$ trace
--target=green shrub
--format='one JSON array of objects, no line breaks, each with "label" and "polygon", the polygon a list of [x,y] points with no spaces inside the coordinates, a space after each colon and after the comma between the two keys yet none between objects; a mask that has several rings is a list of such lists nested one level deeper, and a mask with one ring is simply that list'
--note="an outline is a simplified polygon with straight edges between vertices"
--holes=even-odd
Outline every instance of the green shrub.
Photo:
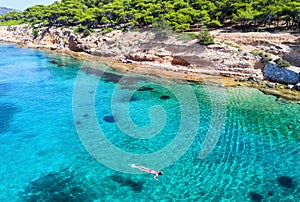
[{"label": "green shrub", "polygon": [[263,57],[266,59],[264,60],[271,61],[272,61],[272,58],[270,54],[265,53]]},{"label": "green shrub", "polygon": [[174,23],[174,30],[178,32],[185,31],[190,29],[190,24],[184,23],[180,24],[178,23]]},{"label": "green shrub", "polygon": [[273,61],[280,67],[290,67],[290,63],[287,61],[282,59],[282,58],[278,58]]},{"label": "green shrub", "polygon": [[159,29],[166,30],[170,29],[171,31],[171,28],[167,21],[165,19],[161,18],[156,21],[152,23],[152,27],[155,29]]},{"label": "green shrub", "polygon": [[177,36],[178,41],[179,40],[185,40],[183,41],[193,40],[198,38],[198,35],[196,33],[190,32],[184,32],[180,34]]},{"label": "green shrub", "polygon": [[173,32],[171,27],[165,19],[160,19],[156,21],[152,24],[153,30],[155,34],[155,39],[162,40],[167,40],[172,33]]},{"label": "green shrub", "polygon": [[37,38],[38,36],[38,29],[36,28],[34,29],[33,30],[33,34],[34,38]]},{"label": "green shrub", "polygon": [[48,20],[44,20],[43,23],[44,27],[45,26],[49,25],[49,21]]},{"label": "green shrub", "polygon": [[22,21],[20,20],[8,20],[10,21],[6,21],[0,22],[0,26],[10,26],[22,24]]},{"label": "green shrub", "polygon": [[135,32],[139,32],[141,30],[137,27],[133,27],[130,31]]},{"label": "green shrub", "polygon": [[256,49],[252,50],[251,52],[249,52],[255,56],[259,56],[261,60],[262,63],[266,63],[273,60],[272,59],[272,58],[270,54],[262,52],[260,52]]},{"label": "green shrub", "polygon": [[86,37],[90,35],[93,30],[88,28],[88,27],[80,25],[76,27],[73,31],[74,34],[79,33],[83,33],[83,36]]},{"label": "green shrub", "polygon": [[207,24],[211,27],[219,27],[223,26],[219,20],[213,20],[211,21]]},{"label": "green shrub", "polygon": [[261,62],[263,63],[267,63],[272,60],[271,55],[266,53],[265,54],[260,52],[259,55],[261,58]]},{"label": "green shrub", "polygon": [[169,37],[170,33],[166,30],[158,30],[155,34],[154,38],[157,40],[167,40]]},{"label": "green shrub", "polygon": [[216,43],[214,41],[214,36],[210,34],[207,28],[203,28],[203,30],[199,32],[198,36],[199,42],[200,44],[204,45],[208,45]]},{"label": "green shrub", "polygon": [[86,37],[90,35],[91,33],[91,32],[87,27],[85,30],[84,28],[83,35],[85,37]]},{"label": "green shrub", "polygon": [[251,51],[252,52],[249,52],[255,56],[259,55],[259,51],[256,49],[255,49]]},{"label": "green shrub", "polygon": [[113,31],[113,28],[109,27],[110,28],[106,28],[102,30],[102,34],[105,34],[110,32]]},{"label": "green shrub", "polygon": [[78,33],[82,33],[85,29],[80,25],[76,27],[73,32],[74,34]]},{"label": "green shrub", "polygon": [[225,42],[222,42],[228,46],[233,47],[239,49],[241,49],[239,45],[234,44],[230,42],[224,41]]}]

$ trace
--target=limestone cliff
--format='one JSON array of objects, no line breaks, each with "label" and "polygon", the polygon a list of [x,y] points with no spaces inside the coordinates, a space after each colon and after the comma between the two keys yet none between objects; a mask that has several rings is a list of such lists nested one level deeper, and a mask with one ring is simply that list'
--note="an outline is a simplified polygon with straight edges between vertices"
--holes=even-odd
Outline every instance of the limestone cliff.
[{"label": "limestone cliff", "polygon": [[[297,36],[285,34],[253,33],[231,33],[216,31],[211,32],[215,37],[216,44],[206,46],[202,46],[195,40],[181,39],[179,33],[170,33],[163,30],[157,31],[148,31],[122,32],[117,30],[103,35],[98,29],[87,36],[80,34],[74,34],[74,30],[69,28],[46,27],[35,29],[39,32],[34,36],[34,30],[25,24],[20,26],[4,27],[0,27],[0,40],[24,44],[36,47],[44,47],[58,50],[82,52],[97,56],[109,57],[125,63],[132,63],[149,65],[158,68],[168,68],[173,71],[183,70],[183,72],[187,72],[213,74],[236,77],[253,78],[261,80],[265,78],[266,79],[286,84],[296,84],[295,79],[290,80],[292,77],[284,77],[278,79],[271,77],[278,74],[277,69],[268,64],[263,72],[266,61],[262,61],[262,57],[249,53],[255,49],[272,55],[272,57],[280,57],[291,58],[291,63],[295,65],[299,65],[299,54],[293,54],[294,52],[298,53],[298,49],[292,49],[289,47],[297,45]],[[300,68],[294,65],[293,70],[296,76],[299,72]],[[271,74],[265,73],[273,71]]]}]

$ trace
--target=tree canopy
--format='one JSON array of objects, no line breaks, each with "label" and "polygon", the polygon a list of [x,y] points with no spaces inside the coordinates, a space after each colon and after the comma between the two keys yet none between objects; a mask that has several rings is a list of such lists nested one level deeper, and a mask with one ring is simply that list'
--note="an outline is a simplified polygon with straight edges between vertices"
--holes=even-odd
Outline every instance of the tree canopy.
[{"label": "tree canopy", "polygon": [[148,27],[155,23],[163,21],[162,19],[173,29],[177,31],[186,31],[191,29],[196,26],[219,27],[229,24],[234,24],[239,25],[244,29],[248,27],[263,26],[275,27],[296,28],[300,28],[300,0],[236,0],[159,0],[60,0],[48,6],[36,5],[28,8],[22,12],[11,12],[4,15],[0,16],[0,20],[3,24],[11,22],[19,24],[24,23],[37,24],[41,24],[45,26],[74,26],[79,25],[86,26],[90,28],[103,27],[108,28],[140,26]]}]

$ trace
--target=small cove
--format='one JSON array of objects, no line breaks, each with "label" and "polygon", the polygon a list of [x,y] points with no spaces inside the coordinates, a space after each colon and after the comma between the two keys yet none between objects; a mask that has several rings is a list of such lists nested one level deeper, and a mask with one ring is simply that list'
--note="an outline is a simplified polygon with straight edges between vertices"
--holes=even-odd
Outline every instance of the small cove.
[{"label": "small cove", "polygon": [[[195,84],[191,85],[172,82],[158,81],[144,77],[134,77],[107,71],[103,74],[106,67],[84,61],[32,49],[20,49],[8,44],[0,44],[0,110],[0,133],[1,161],[0,175],[2,175],[0,201],[112,201],[145,201],[171,201],[175,200],[190,201],[298,201],[300,197],[300,160],[300,105],[294,102],[278,99],[274,96],[264,94],[257,89],[244,87],[227,88],[222,90],[226,98],[225,113],[219,140],[210,154],[205,159],[198,159],[199,152],[210,127],[213,113],[212,107],[218,97],[211,96],[220,91],[219,87]],[[194,140],[186,152],[171,165],[163,169],[164,175],[159,177],[159,181],[155,181],[148,175],[123,173],[106,167],[98,162],[87,152],[78,135],[78,127],[86,126],[94,115],[108,140],[121,150],[137,154],[146,154],[161,150],[171,143],[180,129],[182,109],[178,101],[180,98],[189,103],[188,97],[185,97],[185,87],[192,89],[197,100],[198,114],[195,115],[192,101],[186,112],[192,117],[198,118],[199,122],[185,123],[184,131],[189,132],[193,127],[197,127]],[[74,116],[74,83],[79,74],[87,84],[100,81],[96,89],[82,88],[83,93],[94,97],[94,110],[83,113],[81,117]],[[126,126],[121,131],[118,124],[126,114],[122,110],[115,115],[112,103],[121,106],[128,104],[128,113],[133,123],[144,132],[132,137],[128,135]],[[165,111],[160,113],[148,114],[155,106],[161,106]],[[149,138],[136,138],[138,135],[154,135]],[[154,131],[144,130],[152,123],[155,127],[150,127]],[[88,68],[94,65],[98,67],[98,71]],[[171,84],[173,91],[167,88]]]}]

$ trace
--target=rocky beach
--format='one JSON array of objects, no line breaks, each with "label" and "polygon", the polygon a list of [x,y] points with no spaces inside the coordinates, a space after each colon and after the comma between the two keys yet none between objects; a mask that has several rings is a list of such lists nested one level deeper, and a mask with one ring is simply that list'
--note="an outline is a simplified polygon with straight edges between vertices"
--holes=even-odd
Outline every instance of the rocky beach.
[{"label": "rocky beach", "polygon": [[[198,82],[206,82],[224,86],[233,86],[244,85],[256,87],[266,93],[293,100],[300,101],[300,83],[299,79],[300,65],[300,46],[299,33],[281,32],[276,33],[260,32],[238,32],[231,29],[213,30],[209,33],[215,37],[215,44],[204,46],[199,44],[197,39],[190,39],[187,34],[179,33],[174,33],[169,30],[139,30],[124,32],[117,30],[102,34],[99,30],[95,30],[88,35],[81,33],[75,33],[73,28],[50,27],[32,28],[28,25],[17,25],[19,26],[0,27],[0,41],[16,43],[26,47],[46,49],[69,55],[78,58],[107,64],[116,71],[148,74],[170,79],[177,79]],[[272,61],[279,58],[287,61],[291,64],[290,68],[280,67]]]}]

